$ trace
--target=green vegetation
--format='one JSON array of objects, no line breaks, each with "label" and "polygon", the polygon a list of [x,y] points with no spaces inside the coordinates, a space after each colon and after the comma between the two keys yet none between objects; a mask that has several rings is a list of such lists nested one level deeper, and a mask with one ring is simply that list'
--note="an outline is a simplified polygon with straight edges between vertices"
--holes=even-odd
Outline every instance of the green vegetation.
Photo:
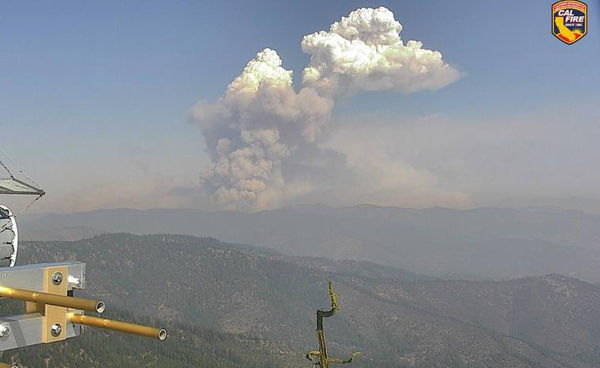
[{"label": "green vegetation", "polygon": [[[338,356],[349,356],[354,351],[364,352],[352,368],[374,367],[381,368],[427,367],[552,368],[568,367],[589,368],[600,366],[600,326],[596,321],[600,311],[600,286],[557,275],[551,275],[498,282],[452,281],[433,279],[370,263],[291,257],[255,248],[222,243],[214,239],[172,235],[108,234],[76,242],[25,242],[20,249],[21,263],[79,260],[87,263],[87,294],[107,301],[107,318],[134,320],[141,315],[153,318],[150,322],[169,328],[170,338],[164,343],[88,329],[83,337],[63,343],[4,353],[1,360],[21,359],[30,368],[161,367],[311,367],[303,356],[314,347],[315,331],[314,318],[316,310],[326,306],[328,280],[334,281],[343,312],[327,320],[328,348]],[[8,301],[1,301],[0,309],[8,308]],[[115,310],[125,311],[123,315],[115,314]]]},{"label": "green vegetation", "polygon": [[[170,337],[164,342],[160,342],[98,329],[87,328],[82,336],[59,343],[48,345],[42,345],[1,353],[1,361],[17,363],[24,368],[91,368],[122,367],[140,368],[145,367],[175,368],[198,367],[231,368],[281,368],[283,361],[296,360],[293,356],[267,342],[238,335],[223,333],[207,328],[169,324]],[[127,313],[111,313],[112,318],[131,319],[139,323],[161,324],[163,322],[150,319],[135,319]]]}]

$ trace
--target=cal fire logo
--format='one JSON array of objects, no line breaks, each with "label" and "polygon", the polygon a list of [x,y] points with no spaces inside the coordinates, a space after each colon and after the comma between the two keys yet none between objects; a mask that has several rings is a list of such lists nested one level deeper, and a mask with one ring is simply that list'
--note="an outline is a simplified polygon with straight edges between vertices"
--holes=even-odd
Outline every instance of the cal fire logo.
[{"label": "cal fire logo", "polygon": [[565,0],[563,1],[558,1],[552,5],[552,34],[566,44],[573,44],[587,34],[587,6],[584,2],[572,0]]}]

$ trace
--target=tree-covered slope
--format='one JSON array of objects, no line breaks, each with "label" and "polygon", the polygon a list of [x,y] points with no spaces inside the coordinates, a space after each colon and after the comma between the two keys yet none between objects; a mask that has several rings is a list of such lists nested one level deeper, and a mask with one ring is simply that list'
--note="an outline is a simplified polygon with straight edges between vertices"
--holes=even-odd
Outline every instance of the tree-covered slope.
[{"label": "tree-covered slope", "polygon": [[[355,367],[593,367],[599,364],[600,325],[595,322],[600,312],[600,287],[557,275],[497,282],[449,281],[424,277],[396,269],[363,262],[333,261],[321,258],[295,258],[257,248],[222,243],[214,239],[172,235],[152,235],[108,234],[77,242],[31,242],[23,244],[20,262],[39,262],[77,260],[87,262],[88,293],[108,301],[108,315],[115,308],[159,319],[168,325],[185,321],[185,325],[233,335],[224,335],[233,339],[251,336],[256,345],[234,344],[249,365],[265,352],[257,347],[269,346],[274,349],[266,356],[281,365],[285,361],[298,362],[307,350],[315,348],[315,308],[326,306],[328,300],[326,284],[328,280],[334,281],[342,311],[325,323],[331,354],[344,356],[355,350],[364,352]],[[148,342],[135,338],[141,349],[129,351],[139,361],[144,353],[169,352],[168,345],[155,349]],[[172,341],[183,338],[182,348],[194,338],[186,337],[191,328],[183,328],[180,335],[172,333]],[[95,347],[85,348],[86,341],[99,335],[92,335],[71,344],[82,344],[81,350],[93,357]],[[63,345],[43,347],[58,355]],[[125,344],[119,344],[114,353],[123,356]]]}]

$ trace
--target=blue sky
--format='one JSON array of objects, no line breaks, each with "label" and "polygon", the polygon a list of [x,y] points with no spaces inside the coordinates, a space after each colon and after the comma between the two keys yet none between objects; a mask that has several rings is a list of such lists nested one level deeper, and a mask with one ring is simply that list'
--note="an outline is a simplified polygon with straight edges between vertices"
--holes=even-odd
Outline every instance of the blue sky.
[{"label": "blue sky", "polygon": [[[590,1],[589,35],[574,45],[566,46],[550,35],[550,1],[521,2],[441,1],[304,1],[300,2],[260,1],[206,2],[202,1],[54,2],[3,2],[0,6],[0,120],[2,149],[50,192],[45,210],[60,201],[57,211],[119,206],[143,207],[180,205],[155,198],[165,193],[146,188],[145,196],[132,201],[117,187],[154,182],[155,186],[194,187],[202,167],[208,163],[201,130],[189,122],[188,111],[199,100],[215,101],[251,58],[266,46],[278,51],[285,68],[294,70],[296,82],[310,59],[298,46],[304,35],[329,28],[330,24],[357,8],[386,6],[403,26],[402,38],[422,40],[424,47],[441,51],[445,60],[464,74],[460,80],[436,91],[407,94],[380,92],[357,95],[335,104],[334,119],[359,124],[357,117],[365,116],[378,121],[369,128],[375,138],[380,130],[402,135],[412,119],[444,119],[444,129],[430,132],[433,136],[482,124],[492,124],[490,131],[503,131],[502,124],[516,121],[546,123],[552,128],[564,123],[573,135],[573,142],[561,142],[559,152],[540,145],[537,159],[525,160],[532,165],[550,165],[549,171],[581,176],[585,182],[572,187],[548,173],[535,178],[549,187],[542,195],[552,197],[595,196],[600,177],[588,173],[598,168],[591,135],[598,133],[600,78],[597,61],[600,54],[600,2]],[[434,150],[428,149],[424,140],[410,148],[411,152],[425,152],[426,160],[418,155],[406,164],[435,177],[436,185],[468,195],[475,206],[488,194],[486,183],[494,177],[475,178],[469,183],[450,179],[461,175],[460,168],[447,175],[435,163]],[[518,167],[507,185],[493,188],[494,199],[535,196],[535,184],[525,182],[519,175],[527,176],[528,167]],[[72,197],[82,195],[81,187],[93,189],[113,198],[84,201]],[[551,136],[540,134],[541,140],[564,137],[563,125]],[[397,149],[398,161],[410,153]],[[475,171],[476,164],[471,161],[468,173]],[[461,143],[456,139],[455,155],[460,150]],[[349,204],[354,199],[346,198],[338,204]],[[508,151],[515,140],[505,140]],[[403,127],[389,131],[395,124]],[[573,159],[565,158],[571,151]]]}]

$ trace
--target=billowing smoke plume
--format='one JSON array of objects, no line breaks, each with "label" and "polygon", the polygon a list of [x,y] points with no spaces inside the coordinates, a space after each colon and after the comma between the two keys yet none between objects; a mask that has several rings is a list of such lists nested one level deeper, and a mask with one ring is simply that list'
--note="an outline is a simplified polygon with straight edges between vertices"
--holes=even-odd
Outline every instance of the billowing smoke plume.
[{"label": "billowing smoke plume", "polygon": [[266,49],[257,54],[256,58],[250,61],[241,74],[229,86],[225,94],[214,104],[198,103],[193,110],[193,118],[200,123],[213,161],[201,176],[205,185],[212,193],[216,201],[229,207],[251,207],[265,201],[277,200],[277,196],[284,190],[285,182],[282,172],[282,161],[302,145],[314,143],[322,126],[329,118],[333,103],[330,98],[321,96],[312,88],[304,88],[297,92],[292,88],[292,72],[284,69],[281,60],[275,51]]},{"label": "billowing smoke plume", "polygon": [[[200,124],[212,162],[202,174],[203,185],[217,205],[231,209],[273,207],[289,196],[297,194],[286,178],[298,176],[293,173],[286,174],[286,163],[294,161],[294,157],[307,152],[328,154],[318,147],[319,139],[328,122],[336,97],[365,90],[394,90],[406,92],[443,87],[457,79],[459,73],[443,61],[440,52],[424,49],[419,41],[402,42],[399,34],[402,27],[387,8],[359,9],[332,25],[329,32],[319,32],[305,36],[302,45],[303,51],[311,55],[310,64],[304,69],[302,86],[297,91],[292,85],[292,72],[283,68],[281,58],[271,49],[262,50],[246,66],[241,74],[230,84],[222,97],[215,103],[198,102],[192,111],[192,118]],[[303,190],[310,191],[311,183],[304,183]]]},{"label": "billowing smoke plume", "polygon": [[316,87],[321,93],[334,94],[361,91],[394,90],[404,92],[438,89],[456,80],[460,76],[457,71],[444,62],[440,52],[422,48],[422,42],[410,40],[405,45],[400,36],[402,25],[396,21],[392,12],[383,7],[376,9],[359,9],[333,24],[328,32],[322,31],[305,36],[301,45],[304,52],[311,55],[311,61],[302,74],[304,85]]}]

